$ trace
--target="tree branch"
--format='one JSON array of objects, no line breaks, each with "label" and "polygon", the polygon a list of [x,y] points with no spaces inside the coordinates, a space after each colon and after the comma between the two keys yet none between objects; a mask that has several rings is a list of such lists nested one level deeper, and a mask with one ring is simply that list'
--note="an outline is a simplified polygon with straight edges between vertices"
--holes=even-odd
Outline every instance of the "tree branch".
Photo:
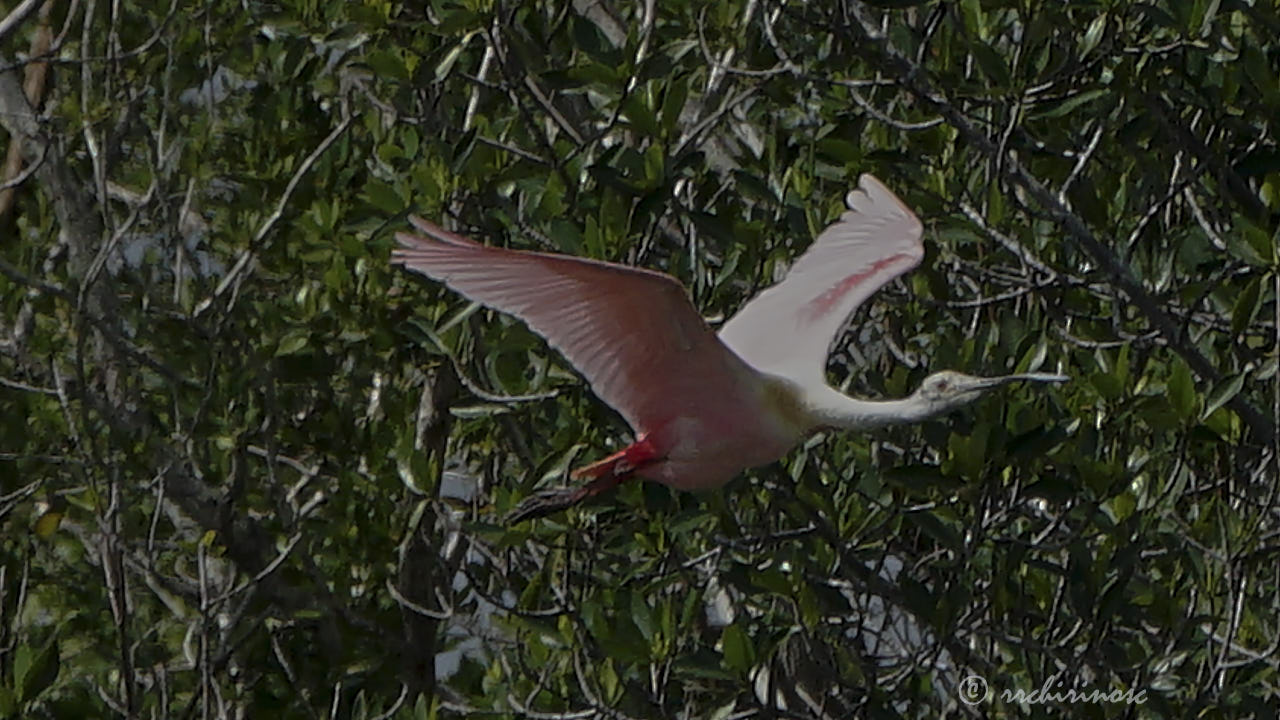
[{"label": "tree branch", "polygon": [[[1178,325],[1132,274],[1127,266],[1092,231],[1085,222],[1025,168],[1013,153],[1003,151],[975,126],[939,91],[932,86],[924,69],[898,51],[870,18],[862,2],[853,1],[848,5],[853,22],[846,25],[854,37],[854,45],[873,58],[879,66],[896,75],[902,86],[924,105],[940,115],[969,143],[988,158],[999,161],[999,173],[1005,181],[1020,188],[1042,208],[1050,218],[1066,230],[1068,236],[1101,266],[1113,282],[1173,349],[1181,356],[1204,383],[1211,386],[1224,377],[1181,331]],[[1257,440],[1266,444],[1275,443],[1277,425],[1250,403],[1243,394],[1237,394],[1227,403],[1243,420]]]}]

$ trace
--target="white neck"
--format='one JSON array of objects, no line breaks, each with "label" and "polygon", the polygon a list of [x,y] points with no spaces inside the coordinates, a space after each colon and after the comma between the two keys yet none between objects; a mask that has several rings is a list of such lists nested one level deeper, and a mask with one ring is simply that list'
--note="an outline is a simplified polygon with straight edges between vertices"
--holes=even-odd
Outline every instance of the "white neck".
[{"label": "white neck", "polygon": [[863,400],[847,396],[825,385],[821,391],[806,393],[804,403],[814,423],[819,426],[846,429],[869,429],[895,424],[917,423],[937,414],[941,409],[917,395],[913,395],[906,398],[880,401]]}]

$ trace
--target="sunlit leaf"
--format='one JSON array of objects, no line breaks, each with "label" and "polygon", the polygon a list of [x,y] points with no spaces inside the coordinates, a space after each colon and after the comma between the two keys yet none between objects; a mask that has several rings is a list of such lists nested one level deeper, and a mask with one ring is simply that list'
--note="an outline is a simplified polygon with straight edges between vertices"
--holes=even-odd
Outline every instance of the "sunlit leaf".
[{"label": "sunlit leaf", "polygon": [[64,514],[57,511],[51,511],[43,514],[38,518],[35,524],[34,531],[37,537],[46,538],[54,534],[59,528]]},{"label": "sunlit leaf", "polygon": [[1243,388],[1245,377],[1245,373],[1237,373],[1219,382],[1206,396],[1205,407],[1201,415],[1202,419],[1207,418],[1217,410],[1237,396]]},{"label": "sunlit leaf", "polygon": [[1109,17],[1107,13],[1102,13],[1091,21],[1080,42],[1079,51],[1080,58],[1087,55],[1096,48],[1104,35]]}]

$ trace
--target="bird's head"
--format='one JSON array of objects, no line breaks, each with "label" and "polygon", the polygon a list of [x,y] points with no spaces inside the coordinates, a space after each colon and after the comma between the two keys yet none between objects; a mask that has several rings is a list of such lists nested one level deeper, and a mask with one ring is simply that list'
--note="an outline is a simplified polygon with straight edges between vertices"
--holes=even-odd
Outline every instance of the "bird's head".
[{"label": "bird's head", "polygon": [[1025,373],[994,377],[976,377],[953,371],[940,371],[927,377],[914,394],[914,398],[927,409],[927,415],[932,416],[948,412],[973,402],[990,390],[1017,382],[1064,382],[1069,379],[1063,375],[1040,373]]}]

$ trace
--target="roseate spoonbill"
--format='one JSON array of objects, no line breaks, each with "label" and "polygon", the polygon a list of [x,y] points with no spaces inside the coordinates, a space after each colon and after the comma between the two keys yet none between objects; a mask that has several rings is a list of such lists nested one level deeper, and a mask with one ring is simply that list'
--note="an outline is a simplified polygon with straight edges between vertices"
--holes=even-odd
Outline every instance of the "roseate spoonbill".
[{"label": "roseate spoonbill", "polygon": [[548,514],[590,498],[634,475],[684,490],[719,488],[742,470],[777,460],[808,435],[822,428],[861,429],[923,420],[970,403],[991,389],[1018,381],[1061,382],[1064,376],[1036,373],[979,378],[947,370],[933,374],[908,398],[872,402],[849,397],[827,385],[824,375],[828,349],[847,317],[881,286],[917,265],[923,259],[922,226],[914,213],[877,179],[866,173],[847,197],[848,210],[794,263],[784,280],[755,296],[716,333],[707,326],[678,280],[660,272],[578,257],[486,247],[416,217],[410,220],[425,236],[399,232],[391,261],[438,281],[471,300],[520,318],[558,350],[588,381],[595,394],[619,412],[635,432],[636,440],[622,451],[574,471],[572,477],[591,479],[583,486],[538,492],[525,500],[509,518],[513,522]]}]

